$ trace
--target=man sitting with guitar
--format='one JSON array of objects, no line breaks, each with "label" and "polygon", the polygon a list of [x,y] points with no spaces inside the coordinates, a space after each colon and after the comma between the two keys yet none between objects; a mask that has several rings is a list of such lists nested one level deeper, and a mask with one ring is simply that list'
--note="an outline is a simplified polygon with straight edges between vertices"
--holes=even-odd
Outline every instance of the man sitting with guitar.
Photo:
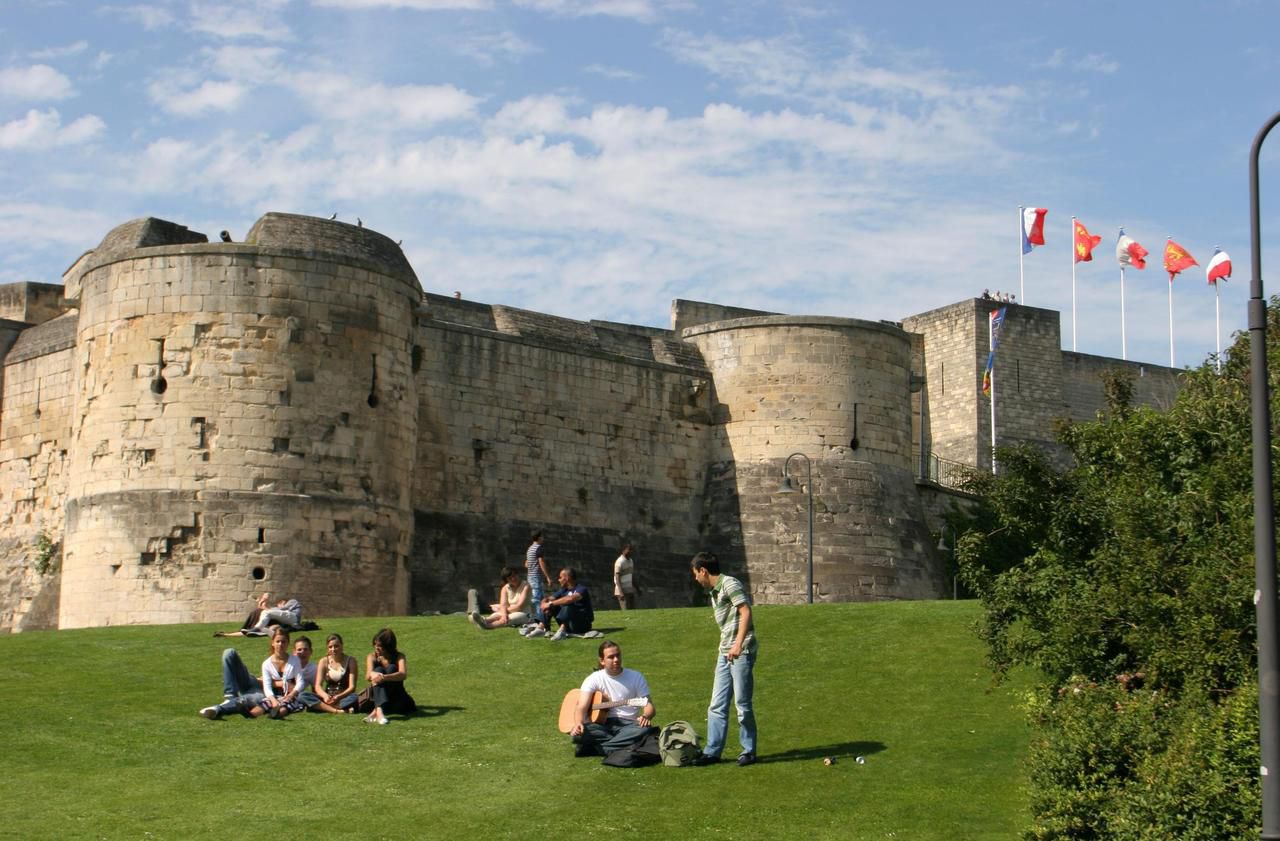
[{"label": "man sitting with guitar", "polygon": [[649,697],[649,686],[641,673],[623,667],[621,650],[617,643],[607,639],[599,647],[599,669],[591,673],[582,683],[575,703],[570,692],[562,708],[560,730],[569,733],[576,746],[575,756],[606,755],[632,745],[658,729],[652,725],[655,708]]}]

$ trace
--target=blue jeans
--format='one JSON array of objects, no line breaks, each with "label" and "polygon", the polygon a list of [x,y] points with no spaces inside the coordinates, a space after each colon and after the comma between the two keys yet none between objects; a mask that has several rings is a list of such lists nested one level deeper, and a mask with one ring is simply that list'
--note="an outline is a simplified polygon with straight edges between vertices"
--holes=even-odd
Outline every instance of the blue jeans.
[{"label": "blue jeans", "polygon": [[531,589],[532,614],[535,621],[547,626],[548,622],[541,606],[541,601],[545,595],[544,585],[540,575],[536,583],[531,578],[529,581]]},{"label": "blue jeans", "polygon": [[727,733],[729,704],[731,696],[736,706],[739,725],[739,740],[743,753],[755,753],[757,733],[752,701],[753,689],[753,669],[755,653],[743,653],[731,663],[718,651],[711,700],[708,710],[707,743],[703,753],[710,756],[719,756],[723,750]]},{"label": "blue jeans", "polygon": [[255,706],[260,705],[265,698],[260,681],[252,676],[242,661],[237,650],[233,648],[227,648],[222,654],[222,668],[224,684],[224,702],[218,706],[219,713],[223,715],[235,712],[246,713]]}]

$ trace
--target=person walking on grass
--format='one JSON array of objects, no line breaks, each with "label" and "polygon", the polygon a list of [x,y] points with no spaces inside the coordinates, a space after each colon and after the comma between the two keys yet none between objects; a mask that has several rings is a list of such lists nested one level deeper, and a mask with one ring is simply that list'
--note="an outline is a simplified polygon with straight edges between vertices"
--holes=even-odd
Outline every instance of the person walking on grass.
[{"label": "person walking on grass", "polygon": [[534,612],[534,619],[537,624],[547,627],[547,622],[541,606],[551,579],[548,570],[543,547],[543,530],[535,530],[531,536],[531,542],[526,551],[526,573],[531,592],[531,602]]},{"label": "person walking on grass", "polygon": [[705,748],[693,761],[693,765],[704,766],[720,762],[727,735],[729,702],[731,697],[736,705],[741,751],[736,763],[741,767],[755,763],[757,732],[753,706],[753,668],[757,653],[750,598],[741,582],[735,578],[721,573],[719,561],[713,553],[699,552],[691,561],[692,574],[696,582],[708,592],[715,619],[720,631],[713,682],[712,697],[708,710],[707,741]]},{"label": "person walking on grass", "polygon": [[632,557],[633,549],[632,544],[628,543],[623,545],[619,555],[614,564],[614,595],[621,610],[635,609],[636,599],[640,591],[635,574],[635,565]]}]

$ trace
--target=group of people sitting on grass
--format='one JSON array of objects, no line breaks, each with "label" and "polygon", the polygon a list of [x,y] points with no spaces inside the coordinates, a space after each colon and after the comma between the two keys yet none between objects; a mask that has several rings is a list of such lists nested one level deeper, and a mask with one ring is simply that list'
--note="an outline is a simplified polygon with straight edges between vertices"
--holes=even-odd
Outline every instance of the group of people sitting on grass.
[{"label": "group of people sitting on grass", "polygon": [[406,657],[398,649],[395,633],[389,628],[382,629],[372,638],[373,651],[366,657],[365,674],[368,687],[359,691],[359,668],[356,658],[345,654],[342,636],[330,633],[326,642],[327,654],[312,664],[312,642],[307,636],[301,636],[292,644],[289,630],[281,625],[273,625],[270,634],[270,655],[262,662],[260,680],[251,674],[235,648],[227,648],[222,655],[224,699],[221,703],[201,709],[199,714],[213,721],[234,713],[250,717],[282,718],[304,710],[335,714],[367,712],[366,722],[384,725],[388,723],[387,714],[412,714],[417,708],[404,686],[407,675]]},{"label": "group of people sitting on grass", "polygon": [[[530,639],[549,636],[550,640],[560,640],[570,636],[592,638],[602,635],[593,629],[594,615],[589,589],[578,582],[576,573],[571,567],[559,570],[558,579],[559,589],[535,603],[531,584],[522,578],[521,571],[511,567],[501,569],[501,585],[498,602],[488,605],[490,612],[487,616],[482,613],[478,593],[473,589],[468,591],[467,615],[470,622],[482,630],[518,626],[520,634]],[[558,627],[551,633],[553,622]]]}]

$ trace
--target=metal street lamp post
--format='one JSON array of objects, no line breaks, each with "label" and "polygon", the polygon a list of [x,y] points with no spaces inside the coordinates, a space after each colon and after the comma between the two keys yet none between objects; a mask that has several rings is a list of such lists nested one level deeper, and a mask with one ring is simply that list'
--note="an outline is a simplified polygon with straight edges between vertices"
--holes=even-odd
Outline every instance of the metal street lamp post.
[{"label": "metal street lamp post", "polygon": [[1261,274],[1261,242],[1259,186],[1259,157],[1262,144],[1271,129],[1280,123],[1280,113],[1276,113],[1260,130],[1253,143],[1249,164],[1252,273],[1248,311],[1251,372],[1255,563],[1256,586],[1255,605],[1257,619],[1262,806],[1262,840],[1280,839],[1280,637],[1277,633],[1277,579],[1271,448],[1271,424],[1268,382],[1266,336],[1267,321]]},{"label": "metal street lamp post", "polygon": [[807,579],[807,603],[812,604],[814,600],[813,591],[814,508],[811,461],[805,454],[798,452],[789,455],[784,463],[782,483],[777,493],[782,494],[790,494],[800,492],[794,485],[789,475],[789,466],[792,459],[799,457],[804,459],[807,468],[806,491],[808,498],[808,556]]}]

